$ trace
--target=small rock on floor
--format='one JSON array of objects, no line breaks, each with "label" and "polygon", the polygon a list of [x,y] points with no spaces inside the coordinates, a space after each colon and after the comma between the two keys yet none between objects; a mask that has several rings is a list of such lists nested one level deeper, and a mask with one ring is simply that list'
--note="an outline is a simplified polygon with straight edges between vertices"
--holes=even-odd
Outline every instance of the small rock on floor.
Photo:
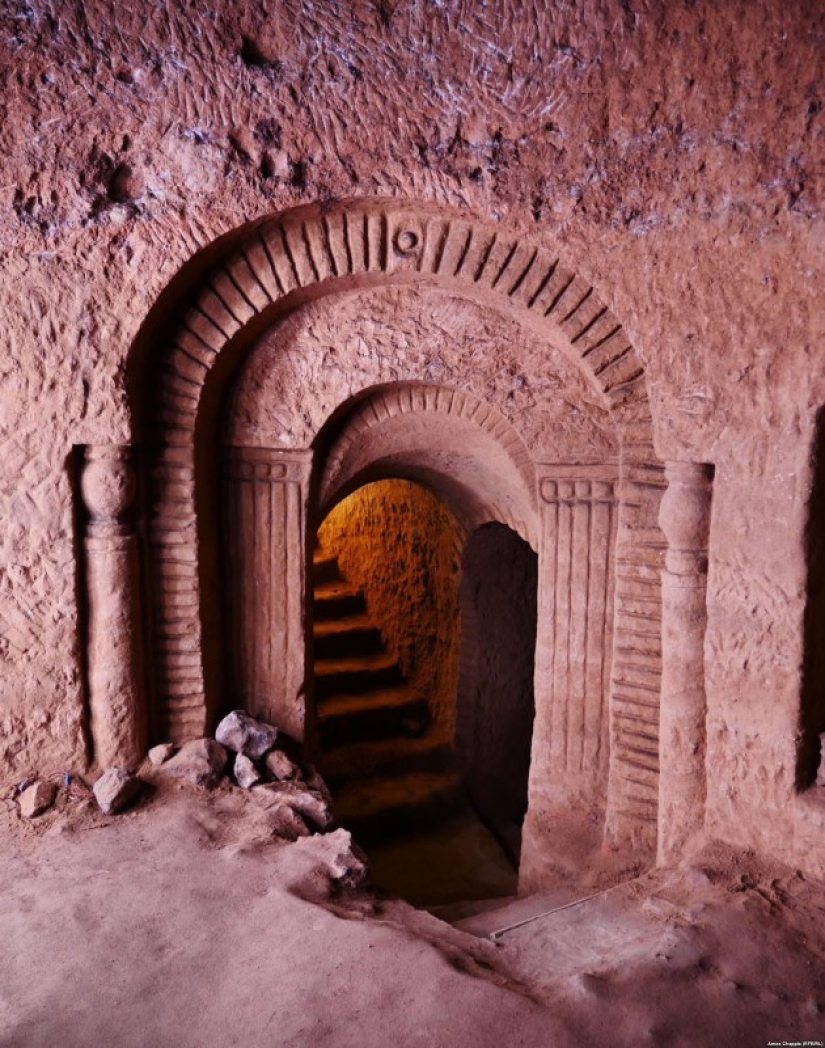
[{"label": "small rock on floor", "polygon": [[365,884],[368,879],[369,871],[366,857],[359,847],[355,845],[349,832],[343,829],[339,829],[323,837],[314,839],[315,854],[324,859],[330,881],[337,889],[355,889]]},{"label": "small rock on floor", "polygon": [[293,780],[302,778],[301,771],[297,764],[290,759],[282,750],[274,749],[267,754],[265,762],[267,771],[272,778],[277,781]]},{"label": "small rock on floor", "polygon": [[300,838],[310,836],[310,831],[301,815],[296,811],[285,801],[281,801],[266,811],[266,819],[274,835],[289,841],[294,842]]},{"label": "small rock on floor", "polygon": [[221,744],[254,760],[261,758],[275,745],[278,737],[278,730],[272,726],[256,720],[239,709],[225,716],[216,729],[215,739]]},{"label": "small rock on floor", "polygon": [[57,792],[57,787],[54,783],[38,781],[23,791],[18,798],[21,815],[26,818],[34,818],[45,812],[53,805]]},{"label": "small rock on floor", "polygon": [[262,806],[267,809],[286,803],[305,819],[321,830],[326,830],[332,825],[333,817],[328,802],[318,791],[310,790],[303,783],[287,782],[262,784],[254,788],[253,795]]},{"label": "small rock on floor", "polygon": [[305,778],[306,784],[310,789],[319,792],[329,806],[332,802],[332,796],[328,786],[320,774],[314,766],[311,765]]},{"label": "small rock on floor", "polygon": [[175,753],[175,746],[171,743],[164,743],[152,747],[148,752],[148,757],[151,763],[155,766],[159,766],[169,759]]},{"label": "small rock on floor", "polygon": [[117,767],[113,767],[104,772],[93,785],[93,791],[100,809],[106,814],[114,814],[126,807],[137,795],[141,788],[141,781],[125,769]]},{"label": "small rock on floor", "polygon": [[216,785],[227,762],[227,752],[217,741],[207,738],[200,738],[184,744],[175,756],[168,760],[163,766],[163,770],[176,777],[184,779],[199,787],[210,789]]},{"label": "small rock on floor", "polygon": [[248,789],[261,780],[260,773],[251,759],[242,753],[238,753],[236,756],[233,769],[234,776],[238,785],[245,789]]}]

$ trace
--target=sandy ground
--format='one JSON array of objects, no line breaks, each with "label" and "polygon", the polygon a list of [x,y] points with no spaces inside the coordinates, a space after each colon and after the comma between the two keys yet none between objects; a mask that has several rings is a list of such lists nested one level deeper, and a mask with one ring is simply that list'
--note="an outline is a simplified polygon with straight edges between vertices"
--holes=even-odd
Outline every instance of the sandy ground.
[{"label": "sandy ground", "polygon": [[[541,897],[507,903],[449,925],[430,914],[356,886],[345,830],[286,843],[272,840],[262,814],[246,793],[227,786],[210,793],[168,785],[159,777],[133,811],[109,818],[95,811],[89,799],[63,791],[57,809],[28,824],[19,820],[13,800],[2,805],[2,903],[0,907],[0,1044],[5,1048],[90,1048],[281,1046],[288,1048],[370,1048],[494,1046],[534,1048],[591,1045],[760,1046],[775,1042],[825,1042],[825,887],[757,856],[711,846],[688,868],[645,874],[573,906],[586,887],[567,882]],[[490,940],[487,934],[548,910],[556,911]]]}]

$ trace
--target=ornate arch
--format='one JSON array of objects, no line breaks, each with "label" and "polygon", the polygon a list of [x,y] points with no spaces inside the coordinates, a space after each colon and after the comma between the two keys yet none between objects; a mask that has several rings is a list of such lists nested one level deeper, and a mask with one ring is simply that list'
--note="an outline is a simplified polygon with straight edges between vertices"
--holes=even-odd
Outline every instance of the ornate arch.
[{"label": "ornate arch", "polygon": [[[399,475],[396,463],[403,462],[408,479],[427,482],[446,498],[466,533],[492,519],[507,524],[536,550],[537,528],[535,469],[526,446],[506,418],[475,394],[431,384],[409,382],[374,388],[360,398],[341,423],[336,418],[334,438],[317,463],[318,481],[317,505],[323,517],[341,497],[367,479]],[[473,481],[461,475],[466,469],[486,480],[484,493],[474,492],[470,506],[461,497],[451,498],[451,491],[467,490]],[[452,436],[457,451],[454,463],[430,462],[429,450],[442,449]],[[416,448],[410,453],[402,436],[414,429]],[[325,444],[321,434],[318,443]]]},{"label": "ornate arch", "polygon": [[[158,365],[149,377],[159,409],[145,478],[151,514],[148,527],[154,600],[153,623],[158,729],[176,741],[204,732],[206,701],[201,645],[202,609],[196,505],[196,428],[207,381],[227,347],[300,303],[342,290],[385,283],[426,282],[447,286],[512,314],[544,334],[575,360],[605,397],[615,420],[621,443],[611,703],[611,789],[619,799],[611,818],[656,829],[658,762],[658,713],[661,667],[661,568],[665,542],[656,522],[664,484],[663,469],[653,450],[652,422],[644,369],[625,331],[591,286],[543,245],[467,215],[403,201],[371,199],[297,209],[260,222],[201,285],[191,305],[158,355]],[[548,519],[568,490],[538,466],[538,503]],[[583,478],[570,487],[571,500],[591,481]]]}]

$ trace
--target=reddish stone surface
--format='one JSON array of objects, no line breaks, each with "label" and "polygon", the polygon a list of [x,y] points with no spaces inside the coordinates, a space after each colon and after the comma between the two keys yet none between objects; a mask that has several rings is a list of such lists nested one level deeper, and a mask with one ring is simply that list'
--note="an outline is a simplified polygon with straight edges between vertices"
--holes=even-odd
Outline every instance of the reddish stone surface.
[{"label": "reddish stone surface", "polygon": [[[181,402],[160,403],[159,361],[206,272],[247,223],[300,204],[375,195],[448,207],[537,246],[609,307],[645,373],[656,460],[714,464],[704,644],[707,832],[758,846],[821,875],[825,869],[822,805],[810,790],[823,718],[821,699],[802,684],[812,659],[803,639],[810,577],[805,551],[816,415],[825,402],[822,309],[822,65],[825,13],[803,2],[666,5],[644,12],[607,0],[549,10],[518,5],[355,4],[345,18],[329,3],[136,9],[96,1],[61,4],[58,16],[36,7],[8,8],[0,17],[0,76],[8,113],[1,127],[0,304],[3,315],[0,484],[5,511],[0,553],[0,626],[4,667],[0,688],[0,762],[10,776],[36,766],[82,767],[87,760],[86,627],[74,445],[147,445],[159,435],[145,426],[149,408],[181,422]],[[410,300],[392,315],[385,302],[418,293],[351,289],[350,316],[361,325],[347,352],[364,364],[346,392],[335,368],[310,358],[295,379],[307,401],[298,440],[277,445],[302,449],[346,396],[373,382],[433,381],[470,387],[520,430],[520,438],[534,455],[542,437],[560,433],[563,456],[616,439],[599,428],[608,408],[590,370],[575,371],[562,344],[524,327],[516,308],[494,325],[490,318],[521,271],[512,270],[506,284],[457,309],[465,326],[450,326],[464,371],[432,372],[433,302],[445,291],[425,291],[421,323]],[[166,722],[183,737],[203,731],[203,683],[218,680],[220,628],[200,607],[195,563],[182,557],[152,599],[177,611],[175,698]],[[328,303],[292,314],[290,346],[340,347]],[[251,284],[222,293],[244,317],[262,308]],[[481,331],[480,359],[515,367],[488,372],[472,358],[469,330]],[[210,404],[208,387],[200,424],[218,427],[221,404]],[[185,353],[176,363],[192,377],[204,369]],[[389,361],[374,354],[400,331]],[[166,492],[183,482],[170,465]],[[200,628],[204,628],[206,665],[200,670]],[[524,402],[527,371],[536,400]],[[164,662],[153,693],[166,686]]]}]

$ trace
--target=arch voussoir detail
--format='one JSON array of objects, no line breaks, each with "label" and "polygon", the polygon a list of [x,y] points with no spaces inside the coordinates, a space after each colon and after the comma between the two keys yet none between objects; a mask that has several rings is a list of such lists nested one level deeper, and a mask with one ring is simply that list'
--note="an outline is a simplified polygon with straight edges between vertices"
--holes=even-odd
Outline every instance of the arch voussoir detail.
[{"label": "arch voussoir detail", "polygon": [[[433,281],[495,302],[557,339],[604,394],[616,421],[622,448],[616,582],[613,674],[610,702],[615,711],[611,741],[617,794],[626,798],[615,817],[655,825],[658,721],[657,690],[661,664],[659,577],[665,545],[656,521],[665,477],[653,450],[652,423],[643,365],[621,325],[590,284],[543,245],[467,216],[398,201],[353,201],[327,208],[301,209],[259,223],[226,260],[211,272],[161,355],[158,398],[159,441],[148,468],[151,552],[154,602],[153,619],[158,731],[176,742],[204,732],[207,706],[200,652],[201,628],[195,479],[195,431],[203,389],[222,351],[245,327],[270,310],[363,284]],[[444,410],[462,417],[473,416],[527,470],[499,417],[457,392],[420,388],[399,392],[391,410],[403,412],[419,397],[426,410]]]},{"label": "arch voussoir detail", "polygon": [[464,523],[472,528],[491,519],[497,519],[509,526],[535,548],[537,543],[536,526],[535,470],[527,449],[508,421],[482,399],[468,392],[420,383],[411,383],[384,389],[378,388],[357,405],[343,423],[338,435],[327,451],[320,468],[318,501],[323,513],[327,512],[341,492],[359,471],[357,460],[362,458],[365,444],[385,445],[385,424],[403,417],[426,419],[434,432],[440,418],[457,422],[467,431],[490,437],[489,446],[498,448],[506,457],[510,469],[519,479],[522,492],[520,513],[504,500],[497,502],[491,499],[477,507],[478,518]]}]

